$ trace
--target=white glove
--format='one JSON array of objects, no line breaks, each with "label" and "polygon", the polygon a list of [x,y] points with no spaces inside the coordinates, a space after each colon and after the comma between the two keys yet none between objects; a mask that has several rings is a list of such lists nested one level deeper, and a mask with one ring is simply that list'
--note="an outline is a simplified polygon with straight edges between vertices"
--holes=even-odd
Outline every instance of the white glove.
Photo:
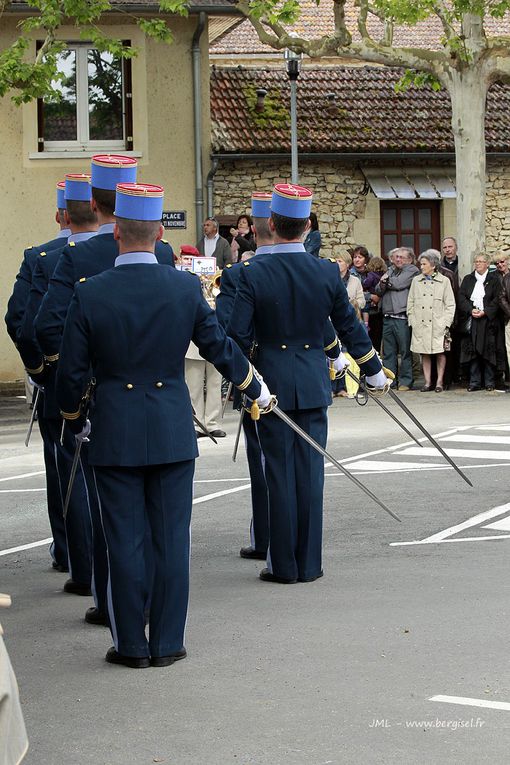
[{"label": "white glove", "polygon": [[262,378],[260,378],[259,381],[261,384],[261,391],[258,398],[256,399],[257,403],[261,409],[265,409],[269,404],[272,397],[270,392],[266,384]]},{"label": "white glove", "polygon": [[384,370],[382,368],[378,373],[374,375],[366,376],[366,382],[368,386],[376,392],[384,394],[388,391],[393,381],[393,380],[387,377]]},{"label": "white glove", "polygon": [[42,392],[44,392],[44,386],[39,383],[35,382],[29,375],[28,378],[29,384]]},{"label": "white glove", "polygon": [[85,425],[79,433],[74,435],[77,442],[82,443],[88,443],[90,439],[88,437],[91,431],[91,424],[89,419],[86,419]]},{"label": "white glove", "polygon": [[350,363],[346,356],[340,351],[338,358],[334,359],[333,364],[336,373],[340,373],[344,371],[348,366],[349,368]]}]

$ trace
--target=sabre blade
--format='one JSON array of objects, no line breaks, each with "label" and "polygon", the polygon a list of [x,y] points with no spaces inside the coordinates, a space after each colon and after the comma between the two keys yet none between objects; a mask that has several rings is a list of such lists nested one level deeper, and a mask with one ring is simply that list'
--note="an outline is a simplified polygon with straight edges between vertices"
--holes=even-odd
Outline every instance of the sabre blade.
[{"label": "sabre blade", "polygon": [[28,448],[34,424],[37,414],[37,406],[41,388],[37,387],[33,398],[32,405],[32,409],[31,416],[25,440],[25,446]]},{"label": "sabre blade", "polygon": [[202,432],[206,435],[216,444],[218,444],[216,440],[207,429],[200,421],[196,416],[194,412],[193,413],[193,419],[196,425],[200,428]]},{"label": "sabre blade", "polygon": [[73,459],[68,486],[63,510],[63,516],[64,520],[66,519],[73,487],[75,479],[81,451],[82,441],[77,441],[76,444],[75,453]]},{"label": "sabre blade", "polygon": [[383,502],[360,481],[346,468],[321,446],[307,433],[303,430],[275,404],[271,410],[273,412],[306,441],[318,452],[325,457],[360,489],[383,509],[392,517],[401,523],[400,517],[386,506]]},{"label": "sabre blade", "polygon": [[428,439],[433,446],[437,449],[444,458],[456,471],[469,486],[473,487],[472,483],[449,455],[445,451],[427,430],[409,409],[390,388],[388,392],[392,398],[402,409],[413,422]]},{"label": "sabre blade", "polygon": [[222,407],[221,415],[223,419],[224,417],[227,405],[231,395],[233,387],[233,383],[231,382],[230,381],[227,390],[225,399],[222,406]]},{"label": "sabre blade", "polygon": [[353,373],[346,367],[346,372],[355,382],[359,384],[370,398],[388,414],[388,415],[417,445],[423,448],[423,445],[416,438],[385,405],[377,396],[373,394],[363,382]]},{"label": "sabre blade", "polygon": [[245,410],[243,405],[241,408],[238,426],[234,446],[232,457],[232,462],[236,462],[237,453],[239,444]]}]

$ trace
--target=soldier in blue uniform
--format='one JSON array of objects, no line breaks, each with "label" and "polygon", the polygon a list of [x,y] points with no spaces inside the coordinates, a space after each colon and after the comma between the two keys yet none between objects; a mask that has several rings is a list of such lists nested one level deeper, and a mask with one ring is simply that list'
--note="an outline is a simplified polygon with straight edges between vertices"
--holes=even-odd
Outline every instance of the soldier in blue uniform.
[{"label": "soldier in blue uniform", "polygon": [[[275,236],[271,255],[256,262],[246,261],[242,268],[228,332],[247,353],[255,336],[257,344],[256,363],[272,392],[276,394],[280,408],[323,447],[327,440],[327,408],[331,403],[331,388],[328,367],[324,354],[324,339],[329,317],[350,352],[368,378],[369,384],[382,388],[388,383],[380,362],[364,328],[357,319],[340,278],[336,262],[311,258],[301,243],[308,227],[312,193],[303,187],[282,184],[276,186],[272,195],[270,227]],[[282,583],[309,582],[322,576],[322,524],[324,459],[275,415],[269,413],[261,417],[257,427],[265,462],[265,473],[269,495],[269,546],[266,569],[259,574],[262,580]],[[344,363],[339,356],[338,368]]]},{"label": "soldier in blue uniform", "polygon": [[[44,386],[43,409],[40,414],[41,421],[51,437],[51,448],[56,461],[60,491],[57,512],[63,518],[63,500],[66,496],[74,453],[74,438],[68,429],[62,430],[62,419],[55,397],[55,370],[45,362],[35,335],[34,322],[55,267],[65,246],[88,240],[96,234],[98,225],[96,216],[90,206],[90,176],[82,174],[67,174],[65,182],[65,219],[71,234],[59,248],[39,253],[33,272],[31,289],[18,341],[18,348],[26,369],[36,383]],[[81,595],[89,595],[91,586],[92,545],[90,512],[87,489],[81,466],[79,466],[71,495],[65,526],[69,566],[71,577],[64,585],[65,592]]]},{"label": "soldier in blue uniform", "polygon": [[[131,667],[166,666],[185,657],[184,637],[189,587],[189,539],[194,461],[198,453],[189,395],[184,378],[184,357],[191,339],[199,347],[201,354],[252,398],[260,397],[261,406],[269,402],[267,386],[259,382],[250,363],[226,335],[202,295],[200,281],[193,275],[158,263],[154,254],[155,242],[161,237],[162,187],[121,183],[117,188],[115,235],[120,245],[114,268],[77,285],[68,313],[57,377],[57,396],[67,422],[81,440],[90,434],[89,460],[93,467],[107,544],[109,564],[109,614],[114,646],[106,653],[106,661]],[[149,586],[145,573],[144,542],[147,518],[150,525],[155,569],[149,623],[149,642],[145,635],[144,606]],[[91,369],[97,384],[90,424],[86,421],[79,405]]]},{"label": "soldier in blue uniform", "polygon": [[[91,205],[98,218],[99,226],[97,236],[87,241],[65,247],[52,277],[35,322],[36,336],[47,361],[53,365],[58,362],[61,341],[68,308],[74,292],[74,286],[80,279],[90,277],[113,267],[118,253],[118,245],[113,235],[114,222],[115,190],[117,183],[136,181],[137,160],[123,155],[95,155],[91,162]],[[87,462],[87,448],[82,451],[82,465],[88,485],[93,529],[93,583],[96,606],[86,612],[85,618],[89,623],[106,624],[106,594],[108,575],[106,548],[93,481]],[[156,256],[160,262],[174,266],[173,251],[167,243],[158,242]]]},{"label": "soldier in blue uniform", "polygon": [[[252,516],[250,526],[250,546],[240,548],[241,558],[266,560],[269,539],[269,527],[267,485],[265,480],[263,466],[263,456],[260,446],[255,422],[248,416],[244,416],[242,425],[245,437],[246,454],[249,468],[251,488]],[[271,193],[263,192],[252,192],[252,209],[253,227],[257,247],[251,262],[266,256],[271,252],[273,237],[268,225],[270,213]],[[220,292],[216,299],[216,314],[219,322],[226,330],[232,312],[240,273],[244,263],[240,262],[233,265],[228,263],[221,275]],[[241,404],[240,394],[234,394],[234,408],[238,409]]]},{"label": "soldier in blue uniform", "polygon": [[[32,282],[32,275],[39,253],[57,247],[66,242],[70,232],[65,221],[65,181],[59,181],[56,188],[57,200],[56,221],[60,228],[58,236],[42,244],[26,248],[9,302],[5,319],[9,336],[16,345],[23,320]],[[68,571],[67,543],[61,509],[60,493],[58,475],[51,437],[47,430],[45,421],[41,419],[44,405],[43,399],[40,394],[37,413],[43,445],[46,479],[47,508],[53,539],[50,549],[53,568],[61,572]]]}]

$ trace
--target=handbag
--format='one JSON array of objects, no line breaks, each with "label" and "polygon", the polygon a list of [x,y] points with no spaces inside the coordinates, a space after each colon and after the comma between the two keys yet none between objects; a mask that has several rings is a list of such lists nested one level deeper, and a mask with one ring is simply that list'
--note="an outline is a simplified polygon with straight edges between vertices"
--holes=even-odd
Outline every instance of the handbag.
[{"label": "handbag", "polygon": [[451,349],[452,339],[449,328],[446,328],[444,335],[443,344],[443,348],[444,352],[449,352]]}]

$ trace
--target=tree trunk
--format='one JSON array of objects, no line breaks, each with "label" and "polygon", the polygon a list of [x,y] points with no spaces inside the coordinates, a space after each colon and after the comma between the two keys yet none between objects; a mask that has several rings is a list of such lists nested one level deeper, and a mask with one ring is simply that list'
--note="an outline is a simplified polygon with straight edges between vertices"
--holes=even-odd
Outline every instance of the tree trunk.
[{"label": "tree trunk", "polygon": [[454,137],[456,158],[457,218],[457,234],[460,277],[473,270],[473,257],[485,249],[486,201],[485,107],[488,86],[479,67],[474,67],[460,72],[454,69],[450,69],[447,86],[451,98],[452,112],[452,126]]}]

